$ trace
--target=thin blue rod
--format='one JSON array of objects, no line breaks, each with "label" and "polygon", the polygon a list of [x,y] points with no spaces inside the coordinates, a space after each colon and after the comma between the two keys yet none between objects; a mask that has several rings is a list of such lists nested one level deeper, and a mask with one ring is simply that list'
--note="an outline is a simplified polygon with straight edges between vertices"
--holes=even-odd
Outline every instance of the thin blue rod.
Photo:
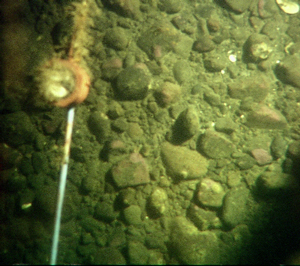
[{"label": "thin blue rod", "polygon": [[60,174],[60,178],[58,192],[57,206],[56,211],[54,229],[52,247],[51,254],[50,265],[56,265],[57,259],[58,248],[61,220],[62,210],[63,204],[67,178],[70,148],[72,136],[73,124],[75,113],[75,108],[73,107],[68,110],[67,125],[65,139],[64,151],[64,155]]}]

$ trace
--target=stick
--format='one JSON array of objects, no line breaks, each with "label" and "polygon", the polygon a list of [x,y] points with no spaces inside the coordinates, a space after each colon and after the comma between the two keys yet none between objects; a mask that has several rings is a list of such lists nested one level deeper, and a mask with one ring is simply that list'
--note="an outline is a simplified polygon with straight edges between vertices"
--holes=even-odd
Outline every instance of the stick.
[{"label": "stick", "polygon": [[67,176],[69,159],[71,142],[72,136],[73,124],[75,112],[75,108],[71,107],[68,111],[67,125],[66,130],[64,149],[64,153],[60,175],[59,187],[58,192],[58,196],[56,212],[55,219],[53,239],[52,246],[51,254],[50,265],[56,265],[58,248],[59,236],[62,210],[65,191]]}]

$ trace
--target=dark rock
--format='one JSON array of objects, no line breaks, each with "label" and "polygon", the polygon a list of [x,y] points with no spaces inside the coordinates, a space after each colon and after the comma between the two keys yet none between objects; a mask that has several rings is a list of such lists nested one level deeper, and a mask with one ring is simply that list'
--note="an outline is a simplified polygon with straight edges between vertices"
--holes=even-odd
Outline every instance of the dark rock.
[{"label": "dark rock", "polygon": [[215,44],[209,37],[209,35],[205,35],[203,36],[194,42],[193,46],[193,50],[202,53],[209,52],[215,49]]},{"label": "dark rock", "polygon": [[281,158],[286,152],[287,148],[287,144],[283,137],[279,135],[277,135],[273,140],[271,144],[271,152],[275,159]]},{"label": "dark rock", "polygon": [[113,204],[108,202],[98,202],[95,207],[94,217],[99,220],[107,222],[111,222],[116,219],[117,215],[118,214],[114,211]]},{"label": "dark rock", "polygon": [[181,264],[188,265],[209,265],[219,263],[220,259],[218,249],[218,239],[215,233],[208,231],[202,232],[197,229],[193,224],[184,217],[179,216],[172,219],[171,224],[170,246],[172,254],[174,254]]},{"label": "dark rock", "polygon": [[144,99],[148,91],[148,87],[150,83],[150,76],[146,74],[146,72],[142,69],[141,68],[132,66],[127,68],[120,72],[116,79],[116,87],[115,85],[117,99],[118,98],[119,98],[123,100],[139,100]]},{"label": "dark rock", "polygon": [[117,50],[123,50],[127,47],[128,43],[129,42],[124,29],[120,27],[115,27],[111,29],[108,29],[104,37],[104,41],[108,46]]},{"label": "dark rock", "polygon": [[122,254],[118,249],[111,247],[104,247],[99,249],[92,255],[93,259],[92,264],[95,265],[125,265],[126,263],[126,261]]},{"label": "dark rock", "polygon": [[189,107],[180,114],[176,120],[174,125],[173,128],[173,142],[177,144],[177,143],[181,143],[189,139],[195,135],[198,131],[200,126],[199,119],[199,118],[195,109],[191,107]]},{"label": "dark rock", "polygon": [[91,132],[95,135],[98,142],[103,143],[107,140],[108,136],[110,136],[111,129],[110,126],[110,121],[107,116],[103,113],[99,111],[96,111],[91,114],[88,120],[88,125]]},{"label": "dark rock", "polygon": [[212,211],[205,210],[194,204],[192,204],[189,208],[187,212],[187,216],[194,224],[199,230],[204,231],[206,230],[215,228],[220,226],[221,224],[220,220],[219,219],[216,214],[216,212]]},{"label": "dark rock", "polygon": [[128,225],[133,225],[137,226],[141,224],[142,223],[141,216],[142,212],[140,207],[136,205],[132,205],[126,208],[125,208],[123,212],[125,220]]},{"label": "dark rock", "polygon": [[9,114],[1,115],[0,122],[0,142],[3,142],[11,146],[15,147],[19,146],[23,144],[32,144],[37,136],[37,132],[30,120],[29,116],[25,112],[22,111]]},{"label": "dark rock", "polygon": [[146,265],[148,262],[149,256],[149,252],[147,248],[140,242],[136,241],[129,241],[128,244],[128,253],[129,263],[132,265]]},{"label": "dark rock", "polygon": [[278,63],[278,68],[276,71],[276,73],[279,79],[287,83],[297,87],[300,88],[300,57],[297,55],[290,55],[285,58],[279,65]]},{"label": "dark rock", "polygon": [[246,188],[242,187],[234,187],[227,193],[224,199],[224,203],[222,213],[222,219],[226,225],[232,228],[244,222],[246,218],[247,212],[247,206],[246,206],[248,199],[250,191]]}]

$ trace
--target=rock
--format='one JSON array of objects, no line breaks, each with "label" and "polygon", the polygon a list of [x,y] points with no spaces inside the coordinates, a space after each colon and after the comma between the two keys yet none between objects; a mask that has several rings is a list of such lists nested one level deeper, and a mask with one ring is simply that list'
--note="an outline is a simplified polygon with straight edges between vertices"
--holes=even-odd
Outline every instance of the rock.
[{"label": "rock", "polygon": [[248,39],[245,44],[245,49],[247,52],[246,57],[252,61],[256,62],[256,61],[260,60],[264,60],[268,58],[270,54],[273,50],[270,43],[270,39],[266,35],[255,33],[253,33]]},{"label": "rock", "polygon": [[[152,59],[157,59],[162,57],[166,54],[172,51],[174,52],[176,48],[184,38],[179,33],[173,25],[167,20],[162,19],[158,21],[150,26],[149,28],[145,28],[137,42],[137,45]],[[185,48],[186,50],[186,45]]]},{"label": "rock", "polygon": [[123,212],[125,220],[128,225],[134,225],[136,226],[141,224],[142,223],[141,216],[141,208],[139,206],[135,205],[128,206],[130,207],[125,208]]},{"label": "rock", "polygon": [[233,133],[238,127],[238,126],[231,118],[227,117],[223,117],[221,118],[217,118],[215,125],[215,127],[216,131],[223,132],[229,134]]},{"label": "rock", "polygon": [[248,199],[250,191],[246,188],[242,187],[234,187],[227,193],[224,199],[224,203],[222,211],[222,219],[226,225],[232,228],[244,222],[246,218],[247,214],[247,208],[246,206]]},{"label": "rock", "polygon": [[106,80],[112,80],[119,74],[122,69],[123,63],[121,59],[117,58],[110,58],[110,59],[102,64],[102,78]]},{"label": "rock", "polygon": [[271,152],[272,154],[275,158],[276,159],[280,158],[285,155],[287,148],[287,144],[283,137],[279,135],[276,135],[271,144]]},{"label": "rock", "polygon": [[297,181],[295,177],[291,175],[285,173],[271,172],[264,172],[263,174],[259,176],[256,182],[256,188],[259,193],[259,194],[263,195],[274,196],[282,196],[284,191],[291,191],[297,187],[298,187]]},{"label": "rock", "polygon": [[207,130],[199,139],[199,144],[197,148],[199,152],[203,152],[204,153],[209,157],[215,159],[226,158],[230,158],[231,154],[235,151],[235,145],[233,144],[223,136],[220,134],[216,132],[209,130]]},{"label": "rock", "polygon": [[117,98],[119,98],[123,100],[140,100],[144,98],[147,94],[149,85],[150,85],[150,77],[146,72],[145,70],[139,67],[134,66],[130,66],[120,72],[116,79],[116,83],[115,87],[116,93]]},{"label": "rock", "polygon": [[271,155],[266,150],[262,149],[255,149],[251,151],[252,156],[254,157],[258,164],[259,165],[264,165],[269,164],[271,163],[273,159]]},{"label": "rock", "polygon": [[159,217],[165,214],[168,209],[168,196],[166,192],[163,188],[158,187],[156,188],[155,188],[151,194],[149,201],[149,210],[151,214],[150,216],[157,217]]},{"label": "rock", "polygon": [[115,27],[111,29],[108,29],[104,37],[104,42],[111,48],[113,48],[117,50],[122,50],[126,49],[127,45],[128,45],[129,41],[127,37],[126,32],[123,28],[119,27]]},{"label": "rock", "polygon": [[125,265],[126,263],[126,261],[122,254],[118,249],[111,247],[102,247],[104,248],[97,249],[97,251],[92,255],[93,260],[91,264],[98,265]]},{"label": "rock", "polygon": [[180,114],[176,120],[174,125],[173,128],[173,132],[172,141],[177,144],[177,143],[181,143],[191,138],[197,133],[198,133],[200,127],[199,118],[195,108],[191,107],[189,107]]},{"label": "rock", "polygon": [[269,92],[271,84],[271,82],[266,76],[256,73],[255,76],[256,77],[252,76],[248,78],[240,78],[236,79],[233,83],[229,83],[228,86],[228,90],[230,97],[243,100],[247,98],[248,97],[252,97],[253,101],[256,102],[260,102],[264,100],[267,96]]},{"label": "rock", "polygon": [[236,0],[225,0],[226,4],[230,6],[233,10],[237,12],[242,13],[248,9],[249,8],[252,1]]},{"label": "rock", "polygon": [[223,199],[226,193],[224,189],[220,183],[213,180],[209,178],[205,178],[201,181],[197,197],[198,201],[203,205],[201,206],[208,207],[219,208],[221,207],[223,203]]},{"label": "rock", "polygon": [[181,0],[159,0],[158,3],[158,7],[161,11],[165,11],[166,13],[171,14],[177,13],[181,10],[183,5]]},{"label": "rock", "polygon": [[250,169],[254,166],[256,162],[255,163],[255,159],[248,154],[242,154],[242,156],[238,157],[236,161],[236,163],[241,170],[245,170]]},{"label": "rock", "polygon": [[194,224],[199,230],[204,231],[206,230],[219,228],[221,226],[221,222],[219,218],[217,217],[216,212],[205,210],[194,204],[192,204],[189,208],[187,212],[187,216]]},{"label": "rock", "polygon": [[247,115],[247,120],[246,125],[250,127],[262,128],[269,129],[283,129],[287,126],[287,122],[284,116],[278,111],[270,108],[264,105],[258,105],[255,110],[254,110]]},{"label": "rock", "polygon": [[1,115],[0,120],[0,142],[5,143],[10,146],[15,147],[25,144],[32,144],[36,138],[38,134],[29,117],[24,111],[20,111],[18,112]]},{"label": "rock", "polygon": [[204,90],[204,97],[205,101],[209,103],[212,106],[219,106],[221,103],[221,96],[219,94],[215,93],[213,89],[209,87],[205,87]]},{"label": "rock", "polygon": [[201,232],[189,221],[184,217],[179,216],[171,220],[171,225],[170,244],[171,252],[175,255],[181,264],[188,265],[209,265],[219,263],[220,259],[218,249],[218,239],[215,233],[209,231]]},{"label": "rock", "polygon": [[141,242],[137,241],[129,241],[128,244],[128,255],[129,263],[132,265],[144,265],[148,264],[149,255],[149,251],[148,250]]},{"label": "rock", "polygon": [[204,35],[200,38],[194,42],[193,46],[193,50],[202,53],[209,52],[215,49],[215,43],[210,39],[208,34],[206,35]]},{"label": "rock", "polygon": [[150,183],[150,177],[149,173],[148,166],[144,158],[138,153],[131,153],[127,158],[123,159],[114,165],[111,170],[112,177],[117,187],[120,188],[131,186],[135,186]]},{"label": "rock", "polygon": [[161,146],[161,156],[164,164],[166,168],[168,174],[174,179],[180,180],[193,179],[199,179],[205,175],[207,171],[208,163],[206,159],[201,155],[197,152],[189,149],[185,147],[175,146],[167,142],[163,142]]},{"label": "rock", "polygon": [[187,61],[183,60],[179,60],[174,64],[173,69],[174,76],[176,80],[179,84],[181,84],[190,80],[192,72],[190,66]]},{"label": "rock", "polygon": [[111,222],[116,219],[117,215],[118,214],[114,211],[113,204],[109,202],[105,202],[105,201],[103,202],[98,202],[95,207],[94,216],[97,219],[101,221],[110,222]]},{"label": "rock", "polygon": [[175,103],[180,99],[181,93],[181,88],[179,85],[169,82],[165,82],[162,86],[160,90],[156,93],[157,95],[157,102],[163,106],[167,106],[173,103]]},{"label": "rock", "polygon": [[220,71],[225,69],[227,65],[227,58],[222,56],[218,56],[216,57],[212,57],[204,59],[204,66],[208,71],[213,72],[220,72]]},{"label": "rock", "polygon": [[90,116],[88,120],[88,125],[91,132],[92,133],[96,136],[97,141],[100,143],[104,143],[110,135],[111,134],[110,121],[108,117],[103,113],[99,111],[94,111]]},{"label": "rock", "polygon": [[278,78],[284,82],[300,88],[300,58],[296,53],[295,55],[291,55],[286,57],[279,65],[278,63],[277,71],[276,71]]},{"label": "rock", "polygon": [[142,15],[141,16],[140,7],[140,1],[138,0],[107,0],[109,1],[104,1],[108,4],[118,13],[126,17],[132,18],[135,19],[140,20]]}]

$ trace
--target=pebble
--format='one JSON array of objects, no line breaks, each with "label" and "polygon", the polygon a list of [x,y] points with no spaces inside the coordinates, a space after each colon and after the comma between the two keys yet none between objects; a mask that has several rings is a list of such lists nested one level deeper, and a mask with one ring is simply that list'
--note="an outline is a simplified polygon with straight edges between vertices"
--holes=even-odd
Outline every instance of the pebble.
[{"label": "pebble", "polygon": [[206,174],[207,170],[208,164],[207,160],[201,155],[197,152],[189,149],[185,147],[175,146],[167,142],[161,143],[161,156],[165,166],[168,174],[174,179],[179,180],[194,179],[198,179],[202,177]]},{"label": "pebble", "polygon": [[147,163],[140,153],[131,153],[127,158],[123,159],[114,165],[111,170],[112,177],[115,183],[118,188],[122,188],[131,186],[135,186],[150,183],[150,177]]}]

